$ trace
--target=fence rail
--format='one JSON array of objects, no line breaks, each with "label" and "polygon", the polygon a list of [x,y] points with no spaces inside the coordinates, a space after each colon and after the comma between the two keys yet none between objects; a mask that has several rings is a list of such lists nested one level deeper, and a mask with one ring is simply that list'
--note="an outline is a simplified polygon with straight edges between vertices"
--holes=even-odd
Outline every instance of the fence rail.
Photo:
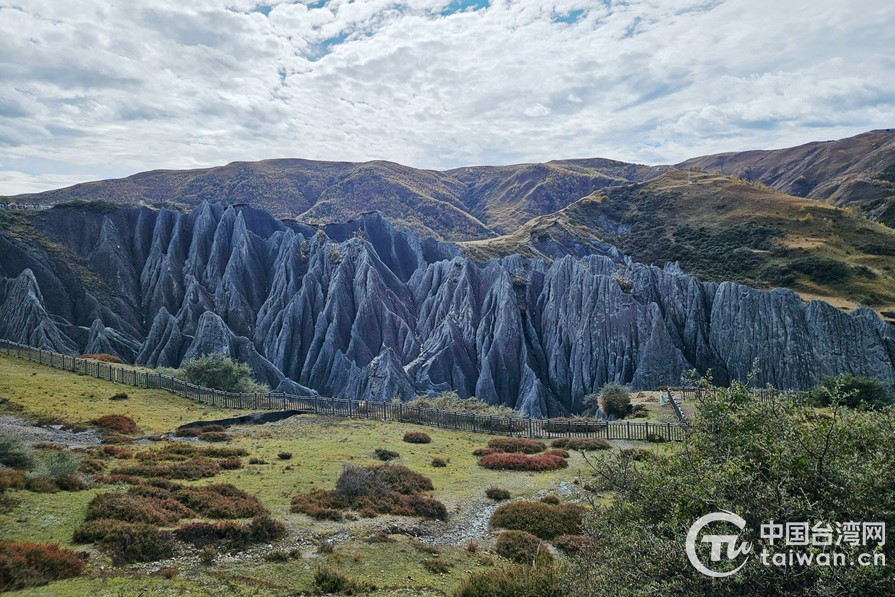
[{"label": "fence rail", "polygon": [[418,407],[403,404],[312,396],[300,396],[280,392],[258,393],[232,393],[199,386],[156,372],[135,370],[98,361],[48,351],[0,339],[0,353],[113,382],[142,388],[161,389],[201,403],[225,408],[259,410],[296,410],[323,415],[390,420],[472,432],[543,438],[574,437],[614,440],[644,440],[661,438],[667,441],[682,441],[686,433],[686,426],[668,423],[630,422],[613,422],[597,419],[539,419],[505,416],[493,416]]}]

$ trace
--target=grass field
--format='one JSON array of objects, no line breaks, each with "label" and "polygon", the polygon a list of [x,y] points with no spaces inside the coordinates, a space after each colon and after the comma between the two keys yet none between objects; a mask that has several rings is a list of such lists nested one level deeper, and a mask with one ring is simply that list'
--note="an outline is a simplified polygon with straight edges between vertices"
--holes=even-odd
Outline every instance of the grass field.
[{"label": "grass field", "polygon": [[[499,563],[500,559],[487,551],[494,541],[486,526],[494,505],[483,493],[488,486],[506,487],[514,498],[535,498],[556,492],[569,502],[582,498],[578,477],[587,475],[588,467],[581,453],[571,453],[568,468],[550,472],[493,471],[479,467],[471,451],[485,446],[491,436],[391,422],[303,415],[267,425],[231,427],[229,447],[243,448],[265,464],[249,464],[249,457],[243,458],[244,468],[186,484],[229,483],[257,497],[287,528],[287,537],[270,546],[257,546],[237,555],[220,555],[210,566],[200,562],[195,549],[181,546],[172,578],[163,577],[162,569],[172,561],[116,567],[106,555],[90,545],[87,570],[82,577],[27,590],[22,594],[99,595],[155,593],[185,595],[225,592],[248,595],[291,594],[313,591],[313,575],[321,565],[336,568],[351,578],[378,588],[373,594],[451,594],[468,572]],[[237,412],[200,405],[162,391],[141,390],[58,370],[6,356],[0,356],[0,397],[4,411],[26,419],[49,417],[71,423],[85,422],[104,414],[126,414],[136,419],[142,436],[169,432],[185,422],[229,417]],[[320,521],[290,510],[291,497],[318,488],[331,489],[345,464],[382,464],[373,454],[376,447],[397,451],[401,456],[394,461],[431,478],[435,489],[429,495],[445,504],[450,515],[447,522],[387,515],[340,522]],[[89,501],[100,492],[124,490],[123,486],[97,485],[84,491],[51,493],[8,490],[0,514],[0,539],[59,543],[71,547],[72,532],[83,522]],[[423,561],[434,556],[423,543],[442,543],[436,548],[440,558],[449,564],[448,573],[435,573],[424,566]],[[271,551],[299,549],[302,557],[281,563],[269,562],[263,556]],[[429,445],[402,442],[404,432],[422,429],[433,438]],[[133,451],[160,449],[173,440],[146,442],[138,438]],[[331,540],[335,547],[331,553],[317,553],[320,540]],[[651,421],[664,417],[657,404],[648,404]],[[110,401],[108,397],[124,389],[131,396],[127,401]],[[389,535],[391,542],[370,542],[369,537],[380,531]],[[470,538],[482,545],[474,554],[465,549]],[[448,460],[447,467],[432,467],[434,456]],[[281,451],[293,454],[289,460],[278,458]],[[612,442],[619,447],[632,446],[632,442]]]}]

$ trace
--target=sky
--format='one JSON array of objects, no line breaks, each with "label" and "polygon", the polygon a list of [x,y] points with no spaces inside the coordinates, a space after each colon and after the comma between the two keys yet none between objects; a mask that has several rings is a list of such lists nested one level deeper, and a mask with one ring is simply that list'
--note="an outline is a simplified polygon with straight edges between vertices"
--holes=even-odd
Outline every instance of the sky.
[{"label": "sky", "polygon": [[191,168],[278,157],[349,161],[385,159],[420,168],[444,169],[467,165],[493,165],[581,157],[603,157],[649,164],[673,163],[707,153],[784,147],[895,126],[895,3],[890,0],[631,0],[627,1],[347,0],[189,0],[0,0],[0,195],[37,191],[159,168]]}]

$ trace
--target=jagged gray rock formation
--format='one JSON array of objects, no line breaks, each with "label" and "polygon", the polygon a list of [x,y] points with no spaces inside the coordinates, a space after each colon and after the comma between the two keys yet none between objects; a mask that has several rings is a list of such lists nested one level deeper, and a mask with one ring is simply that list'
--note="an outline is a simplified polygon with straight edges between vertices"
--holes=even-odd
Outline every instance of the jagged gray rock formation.
[{"label": "jagged gray rock formation", "polygon": [[551,263],[517,256],[481,263],[464,258],[455,245],[419,239],[407,231],[397,231],[375,213],[319,231],[293,222],[280,222],[261,210],[204,203],[189,214],[171,210],[59,208],[37,214],[44,232],[69,251],[70,260],[51,259],[40,245],[0,235],[0,336],[66,353],[108,352],[143,365],[177,367],[183,360],[218,351],[250,364],[258,379],[282,391],[386,401],[448,390],[516,408],[534,416],[550,416],[579,411],[584,397],[611,381],[642,388],[678,383],[688,370],[712,371],[716,381],[744,380],[757,364],[756,382],[784,389],[808,388],[827,375],[845,371],[874,377],[895,386],[895,331],[866,308],[847,315],[823,302],[805,303],[787,290],[762,291],[731,283],[703,283],[673,267],[643,266],[615,255],[564,256]]}]

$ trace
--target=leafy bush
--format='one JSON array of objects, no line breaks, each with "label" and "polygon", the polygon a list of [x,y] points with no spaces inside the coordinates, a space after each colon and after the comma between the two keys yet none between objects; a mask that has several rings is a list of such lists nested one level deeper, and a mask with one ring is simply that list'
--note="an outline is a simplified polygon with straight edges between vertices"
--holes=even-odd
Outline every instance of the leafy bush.
[{"label": "leafy bush", "polygon": [[628,458],[635,461],[640,462],[648,460],[652,458],[652,453],[648,450],[640,448],[627,448],[620,450],[620,456],[624,458]]},{"label": "leafy bush", "polygon": [[603,450],[607,450],[611,448],[611,444],[607,440],[600,438],[560,438],[552,441],[551,445],[555,448],[583,451]]},{"label": "leafy bush", "polygon": [[504,417],[518,417],[519,413],[512,408],[500,405],[490,405],[473,397],[466,399],[460,398],[456,392],[448,391],[441,394],[435,398],[418,397],[406,403],[405,407],[419,407],[425,409],[439,409],[444,411],[469,413],[487,416]]},{"label": "leafy bush", "polygon": [[495,552],[502,557],[518,563],[533,562],[539,558],[551,558],[548,550],[538,537],[525,531],[510,530],[501,532],[498,536],[495,545]]},{"label": "leafy bush", "polygon": [[513,564],[472,573],[463,580],[456,592],[457,597],[565,597],[563,582],[563,567],[555,562],[538,560],[533,564]]},{"label": "leafy bush", "polygon": [[847,374],[842,374],[834,376],[829,376],[811,390],[810,397],[812,403],[818,406],[828,406],[835,402],[851,408],[862,409],[880,409],[892,404],[895,398],[884,384],[875,379]]},{"label": "leafy bush", "polygon": [[42,455],[37,468],[36,475],[56,481],[62,479],[73,476],[77,473],[80,463],[81,458],[77,455],[71,452],[62,450],[52,450]]},{"label": "leafy bush", "polygon": [[535,454],[546,450],[546,444],[538,440],[510,437],[498,438],[491,439],[488,443],[488,448],[494,449],[506,453],[512,453]]},{"label": "leafy bush", "polygon": [[171,533],[163,531],[152,525],[143,523],[130,523],[117,520],[104,519],[85,522],[75,533],[73,539],[74,543],[96,543],[110,553],[116,565],[138,562],[156,561],[173,556],[175,544],[174,537]]},{"label": "leafy bush", "polygon": [[35,462],[32,450],[18,438],[8,435],[0,436],[0,464],[7,467],[15,469],[27,470],[34,467]]},{"label": "leafy bush", "polygon": [[176,376],[197,385],[229,392],[267,392],[268,388],[254,381],[250,368],[244,363],[236,362],[221,354],[213,353],[183,363]]},{"label": "leafy bush", "polygon": [[654,443],[663,443],[667,441],[665,437],[659,433],[653,432],[649,432],[645,438],[647,442]]},{"label": "leafy bush", "polygon": [[90,421],[94,425],[104,430],[118,433],[128,435],[136,433],[138,429],[134,420],[130,416],[115,414],[110,414],[101,416]]},{"label": "leafy bush", "polygon": [[607,384],[602,387],[599,395],[601,408],[608,417],[619,419],[624,418],[631,410],[631,401],[629,389],[621,384]]},{"label": "leafy bush", "polygon": [[404,434],[403,439],[404,442],[418,444],[427,444],[432,442],[431,437],[427,434],[423,432],[416,431],[412,431]]},{"label": "leafy bush", "polygon": [[585,510],[581,506],[570,504],[564,504],[556,505],[538,502],[517,501],[499,506],[492,515],[490,523],[491,528],[526,531],[542,539],[549,540],[560,535],[569,534],[580,534],[582,520]]},{"label": "leafy bush", "polygon": [[0,542],[0,591],[12,591],[46,584],[50,582],[78,576],[83,572],[84,560],[74,551],[61,548],[55,544],[42,544],[11,542]]},{"label": "leafy bush", "polygon": [[375,455],[379,460],[387,462],[399,458],[400,454],[397,452],[389,450],[382,448],[377,448],[373,451]]},{"label": "leafy bush", "polygon": [[568,467],[568,463],[565,458],[552,454],[544,454],[528,455],[520,453],[495,453],[480,458],[478,464],[484,468],[496,470],[546,471],[555,470]]},{"label": "leafy bush", "polygon": [[485,493],[488,498],[496,501],[500,501],[509,500],[511,496],[510,492],[505,489],[492,486],[486,489]]},{"label": "leafy bush", "polygon": [[440,468],[445,467],[448,465],[448,461],[443,458],[438,457],[434,457],[431,463],[432,467]]}]

